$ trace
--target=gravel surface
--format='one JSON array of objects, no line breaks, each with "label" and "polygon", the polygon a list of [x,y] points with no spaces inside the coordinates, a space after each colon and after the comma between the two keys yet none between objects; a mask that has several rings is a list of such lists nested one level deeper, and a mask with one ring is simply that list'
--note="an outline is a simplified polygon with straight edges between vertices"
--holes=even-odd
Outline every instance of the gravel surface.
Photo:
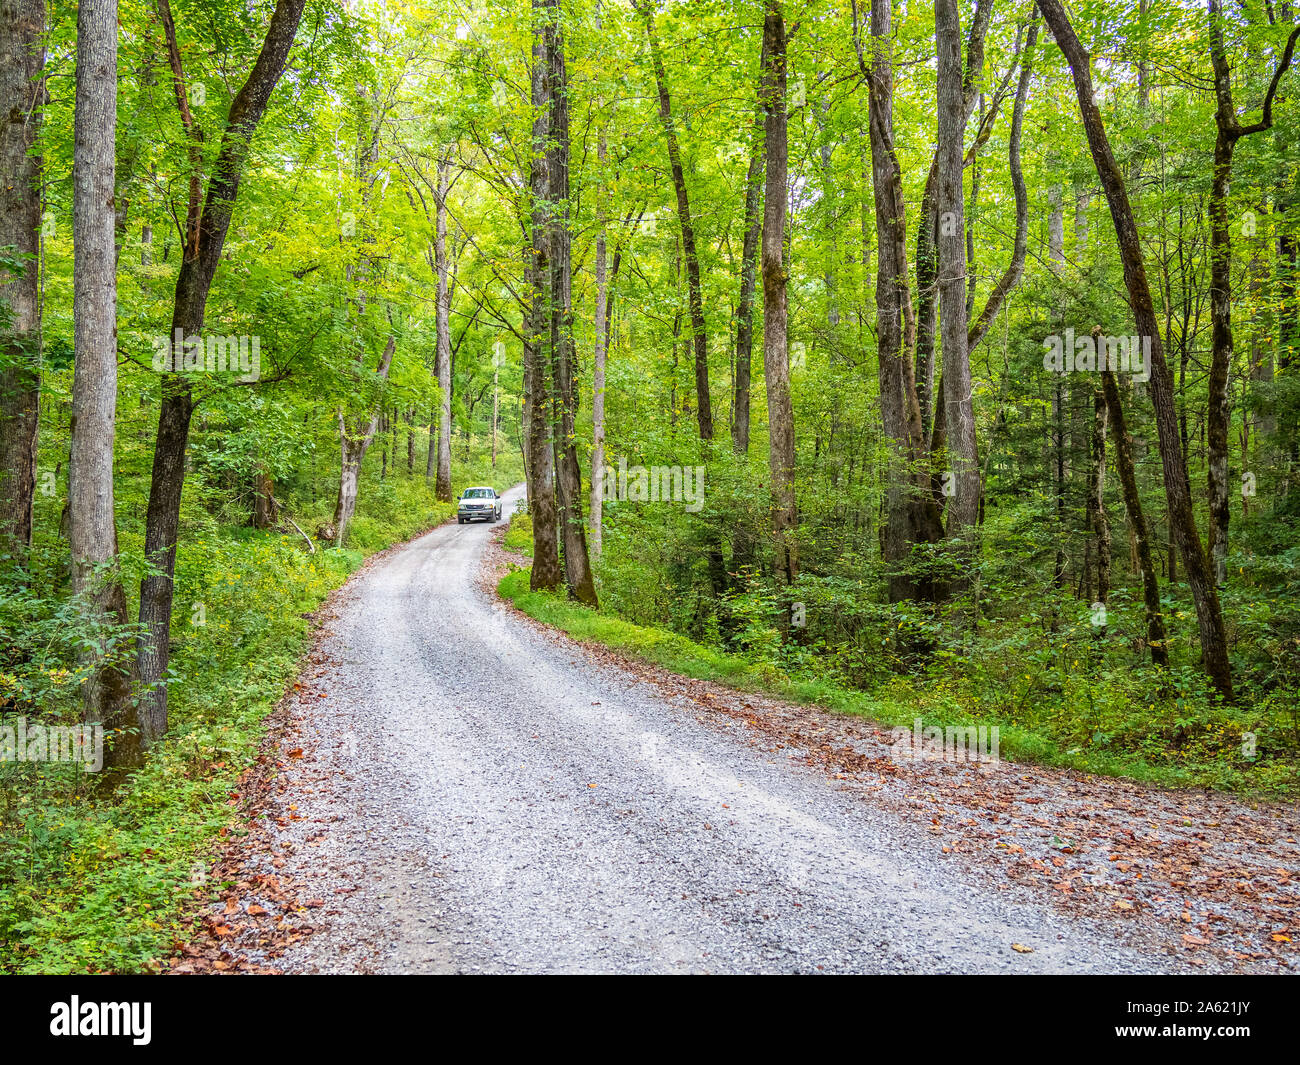
[{"label": "gravel surface", "polygon": [[[368,566],[335,598],[310,665],[296,686],[293,724],[281,742],[274,801],[231,877],[240,881],[208,918],[226,952],[217,968],[298,972],[1163,972],[1180,964],[1114,923],[1075,917],[1012,884],[998,883],[937,845],[934,822],[838,783],[822,761],[757,741],[745,723],[704,721],[699,700],[671,693],[642,672],[538,627],[485,593],[480,577],[493,526],[443,526]],[[517,488],[505,496],[507,515],[522,494]]]}]

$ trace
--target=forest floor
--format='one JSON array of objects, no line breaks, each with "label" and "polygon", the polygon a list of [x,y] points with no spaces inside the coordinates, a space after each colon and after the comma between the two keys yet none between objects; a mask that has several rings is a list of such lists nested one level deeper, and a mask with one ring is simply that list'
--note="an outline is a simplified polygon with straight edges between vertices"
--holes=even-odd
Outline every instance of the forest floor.
[{"label": "forest floor", "polygon": [[1244,802],[1220,794],[1162,791],[1120,780],[1006,762],[896,761],[889,732],[864,719],[799,707],[673,674],[544,628],[496,598],[495,585],[510,563],[497,527],[447,525],[371,562],[317,614],[322,627],[301,676],[274,716],[262,757],[242,787],[248,832],[232,839],[209,880],[223,886],[196,916],[195,935],[170,962],[173,972],[827,971],[886,972],[1282,972],[1300,970],[1300,817],[1292,806]]}]

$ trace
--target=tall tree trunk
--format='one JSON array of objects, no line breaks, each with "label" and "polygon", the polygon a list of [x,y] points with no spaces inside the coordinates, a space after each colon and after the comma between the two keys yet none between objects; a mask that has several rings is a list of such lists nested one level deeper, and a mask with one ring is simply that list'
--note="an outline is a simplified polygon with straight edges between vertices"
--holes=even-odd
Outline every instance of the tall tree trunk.
[{"label": "tall tree trunk", "polygon": [[877,283],[875,287],[878,377],[882,423],[889,446],[889,466],[886,474],[885,525],[882,552],[890,574],[890,601],[932,595],[935,590],[912,579],[903,569],[913,543],[934,543],[942,538],[941,516],[929,490],[929,475],[924,463],[926,448],[912,360],[907,347],[911,306],[907,271],[906,210],[899,164],[894,144],[891,0],[872,0],[870,18],[870,64],[858,30],[855,34],[860,66],[869,84],[869,131],[877,245]]},{"label": "tall tree trunk", "polygon": [[[170,337],[200,336],[205,318],[207,296],[220,261],[253,136],[283,70],[303,12],[305,0],[278,0],[255,65],[232,103],[198,222],[188,235],[176,285]],[[167,731],[166,686],[176,549],[188,434],[193,408],[192,392],[183,377],[169,373],[163,376],[161,405],[146,518],[145,553],[153,571],[141,581],[140,620],[143,630],[138,646],[142,694],[141,727],[145,742],[151,742]]]},{"label": "tall tree trunk", "polygon": [[556,409],[554,445],[558,514],[566,584],[572,597],[594,608],[598,603],[588,553],[581,496],[581,467],[577,456],[576,431],[577,395],[574,380],[574,348],[571,283],[571,238],[569,165],[570,135],[567,69],[564,52],[564,39],[557,2],[546,32],[550,77],[551,128],[548,143],[552,161],[549,168],[551,212],[550,240],[551,324],[551,363]]},{"label": "tall tree trunk", "polygon": [[1114,452],[1132,535],[1133,547],[1142,577],[1147,630],[1147,641],[1153,664],[1167,668],[1169,660],[1166,634],[1157,573],[1152,553],[1150,536],[1137,487],[1132,440],[1127,431],[1119,389],[1113,371],[1105,369],[1102,373],[1103,396],[1114,438]]},{"label": "tall tree trunk", "polygon": [[[1048,189],[1049,214],[1048,223],[1048,257],[1054,263],[1064,263],[1064,205],[1062,184],[1057,179]],[[1054,154],[1049,160],[1049,169],[1059,170],[1061,163],[1059,158]]]},{"label": "tall tree trunk", "polygon": [[762,265],[764,304],[764,365],[768,404],[772,506],[772,528],[777,571],[783,581],[793,583],[798,575],[797,513],[794,478],[795,468],[794,418],[790,394],[787,323],[787,276],[783,257],[788,181],[786,38],[781,0],[767,0],[763,35],[768,62],[764,94],[765,110],[765,163],[766,179],[762,241]]},{"label": "tall tree trunk", "polygon": [[957,0],[935,0],[935,12],[938,53],[938,131],[936,208],[938,217],[936,240],[939,276],[938,286],[941,326],[945,433],[954,493],[948,503],[947,532],[950,538],[961,538],[975,526],[979,510],[980,484],[967,336],[966,300],[965,295],[967,268],[965,257],[962,184],[966,104],[963,93],[960,19]]},{"label": "tall tree trunk", "polygon": [[[338,410],[341,461],[339,490],[336,499],[333,520],[335,533],[334,546],[344,547],[347,529],[354,515],[358,494],[360,469],[366,453],[381,425],[383,404],[376,404],[368,420],[358,429],[349,428],[343,409]],[[377,377],[382,381],[387,380],[397,340],[391,335],[387,341],[376,372]]]},{"label": "tall tree trunk", "polygon": [[969,328],[967,342],[968,350],[972,350],[980,343],[999,312],[1007,296],[1020,281],[1027,251],[1028,235],[1028,200],[1021,162],[1021,138],[1023,119],[1032,73],[1032,64],[1039,28],[1036,19],[1029,28],[1021,59],[1021,65],[1009,136],[1008,159],[1015,199],[1016,215],[1016,227],[1012,260],[990,294],[983,310]]},{"label": "tall tree trunk", "polygon": [[552,107],[547,27],[552,24],[558,0],[532,0],[533,27],[531,99],[534,116],[532,133],[530,249],[526,252],[525,276],[529,294],[525,324],[524,363],[527,494],[533,526],[534,550],[530,581],[531,589],[558,590],[563,578],[558,551],[558,532],[551,441],[552,403],[548,384],[551,336],[551,274],[549,233],[551,224],[549,139]]},{"label": "tall tree trunk", "polygon": [[1155,411],[1170,522],[1182,558],[1195,605],[1205,669],[1213,685],[1226,701],[1234,699],[1225,627],[1214,582],[1195,523],[1188,474],[1179,433],[1172,376],[1164,356],[1163,343],[1153,305],[1138,232],[1124,182],[1109,143],[1095,95],[1089,65],[1089,57],[1075,33],[1060,0],[1039,0],[1039,7],[1071,67],[1082,117],[1096,168],[1111,211],[1126,284],[1139,335],[1151,342],[1150,390]]},{"label": "tall tree trunk", "polygon": [[1090,202],[1090,192],[1082,180],[1076,178],[1075,187],[1074,244],[1076,260],[1082,263],[1086,263],[1086,251],[1088,243],[1088,209]]},{"label": "tall tree trunk", "polygon": [[0,268],[0,529],[0,548],[7,542],[21,550],[31,543],[39,416],[41,325],[39,270],[42,159],[34,150],[41,127],[46,99],[45,76],[45,0],[10,0],[0,6],[0,175],[0,247],[16,261],[13,268]]},{"label": "tall tree trunk", "polygon": [[1089,515],[1089,526],[1096,540],[1097,557],[1096,574],[1096,601],[1104,604],[1108,603],[1111,565],[1111,535],[1109,521],[1105,506],[1106,446],[1107,407],[1103,389],[1095,389],[1091,446],[1092,467],[1090,472],[1088,509]]},{"label": "tall tree trunk", "polygon": [[411,407],[403,411],[403,420],[406,426],[407,457],[406,466],[408,476],[413,474],[415,463],[415,442],[414,411]]},{"label": "tall tree trunk", "polygon": [[661,51],[655,27],[651,0],[639,0],[649,43],[658,97],[660,119],[665,130],[672,178],[676,195],[686,269],[695,369],[696,404],[700,440],[711,440],[714,434],[709,383],[706,328],[704,314],[700,270],[695,233],[681,155]]},{"label": "tall tree trunk", "polygon": [[747,454],[749,445],[753,331],[753,309],[756,281],[758,249],[762,234],[763,216],[760,210],[763,188],[764,147],[766,118],[763,100],[763,88],[768,58],[766,34],[760,52],[760,67],[756,108],[751,135],[750,156],[746,176],[740,289],[736,312],[736,365],[733,386],[732,421],[733,451],[739,455]]},{"label": "tall tree trunk", "polygon": [[[980,161],[977,155],[971,162],[972,174],[970,196],[966,207],[965,222],[965,260],[967,267],[965,302],[965,318],[969,325],[974,314],[974,305],[976,294],[978,271],[976,252],[975,231],[978,219],[981,172]],[[979,100],[977,128],[983,125],[987,118],[985,98],[981,92]],[[968,352],[971,346],[968,342]]]},{"label": "tall tree trunk", "polygon": [[940,415],[931,416],[931,411],[942,405],[942,398],[935,395],[936,375],[936,339],[938,327],[936,227],[937,217],[934,208],[935,191],[932,183],[927,182],[927,195],[923,196],[918,217],[916,245],[916,286],[917,296],[914,376],[927,439],[937,432],[934,422]]},{"label": "tall tree trunk", "polygon": [[597,558],[601,555],[603,528],[603,497],[605,458],[605,406],[606,364],[609,344],[607,247],[608,195],[604,170],[607,159],[606,139],[602,131],[597,150],[600,171],[600,186],[597,192],[597,229],[594,267],[596,288],[595,327],[595,346],[592,377],[592,398],[593,444],[591,457],[590,502],[591,552]]},{"label": "tall tree trunk", "polygon": [[1051,409],[1052,423],[1052,457],[1054,461],[1053,477],[1056,526],[1056,547],[1053,571],[1053,587],[1060,589],[1065,586],[1067,528],[1066,523],[1066,451],[1067,441],[1065,423],[1067,395],[1060,380],[1055,380],[1052,385]]},{"label": "tall tree trunk", "polygon": [[[87,614],[100,624],[125,625],[128,621],[126,598],[117,563],[118,548],[115,522],[113,463],[117,390],[117,365],[114,190],[117,74],[117,6],[115,0],[81,4],[78,10],[73,176],[74,306],[74,371],[69,472],[69,523],[73,584]],[[133,674],[102,660],[106,648],[98,649],[99,665],[84,684],[85,717],[112,733],[105,764],[115,768],[141,765],[146,741],[132,699]]]},{"label": "tall tree trunk", "polygon": [[[1209,208],[1211,239],[1210,263],[1211,277],[1210,290],[1212,349],[1208,385],[1207,438],[1207,463],[1209,518],[1208,540],[1209,556],[1216,584],[1222,586],[1226,580],[1226,563],[1230,514],[1228,487],[1228,458],[1230,413],[1229,386],[1233,343],[1230,319],[1231,285],[1231,241],[1229,230],[1227,195],[1235,139],[1224,126],[1221,103],[1215,149]],[[1225,60],[1223,78],[1227,78]],[[1216,70],[1216,87],[1220,78]]]},{"label": "tall tree trunk", "polygon": [[[822,187],[821,192],[827,211],[826,223],[831,233],[838,233],[839,194],[835,190],[832,162],[834,143],[826,131],[824,117],[831,110],[831,98],[824,95],[817,116],[818,133],[822,140],[819,151],[821,166]],[[840,317],[836,289],[836,269],[837,243],[832,239],[828,249],[828,260],[823,275],[826,293],[828,326],[832,329],[839,325]]]},{"label": "tall tree trunk", "polygon": [[426,466],[425,475],[426,483],[435,481],[438,447],[437,438],[438,404],[433,404],[430,409],[428,424],[428,449],[426,455]]},{"label": "tall tree trunk", "polygon": [[436,231],[435,239],[436,297],[436,353],[435,364],[440,392],[440,404],[435,495],[438,500],[450,501],[452,496],[451,473],[451,425],[452,389],[450,327],[449,266],[446,246],[447,224],[446,200],[449,191],[450,157],[444,154],[437,162]]},{"label": "tall tree trunk", "polygon": [[1229,393],[1233,346],[1230,315],[1231,301],[1231,240],[1229,222],[1228,192],[1236,144],[1242,137],[1272,128],[1272,106],[1280,78],[1290,66],[1300,28],[1293,31],[1266,95],[1262,121],[1243,127],[1238,120],[1233,100],[1230,69],[1223,41],[1219,0],[1208,0],[1210,51],[1214,74],[1216,135],[1209,205],[1211,256],[1211,278],[1210,291],[1212,342],[1207,421],[1209,521],[1209,554],[1216,583],[1221,586],[1226,582],[1230,502],[1228,479],[1228,455],[1231,411]]},{"label": "tall tree trunk", "polygon": [[251,517],[252,527],[259,529],[269,529],[278,521],[279,509],[274,497],[274,483],[270,472],[264,464],[259,463],[254,472],[253,483],[253,501]]},{"label": "tall tree trunk", "polygon": [[[938,259],[936,242],[938,221],[937,199],[940,148],[937,144],[924,187],[918,221],[916,251],[916,286],[917,302],[915,336],[908,336],[907,345],[910,352],[914,340],[915,354],[914,378],[927,442],[934,430],[934,422],[942,422],[942,415],[938,413],[931,420],[931,410],[942,405],[942,397],[935,397],[935,345],[938,320]],[[964,109],[962,123],[967,122],[978,99],[985,57],[984,41],[991,18],[993,0],[977,0],[966,42],[966,62],[962,82]],[[931,451],[937,451],[946,435],[939,429],[940,445],[931,445]]]},{"label": "tall tree trunk", "polygon": [[[1069,404],[1069,391],[1063,378],[1059,376],[1051,384],[1050,406],[1052,422],[1052,470],[1056,526],[1056,545],[1053,569],[1053,587],[1059,590],[1066,585],[1067,546],[1066,505],[1067,478],[1065,418]],[[1064,220],[1060,185],[1058,181],[1049,187],[1048,260],[1055,271],[1064,268]],[[1056,309],[1056,317],[1061,318],[1059,303]],[[1056,169],[1059,164],[1053,161],[1049,169]]]}]

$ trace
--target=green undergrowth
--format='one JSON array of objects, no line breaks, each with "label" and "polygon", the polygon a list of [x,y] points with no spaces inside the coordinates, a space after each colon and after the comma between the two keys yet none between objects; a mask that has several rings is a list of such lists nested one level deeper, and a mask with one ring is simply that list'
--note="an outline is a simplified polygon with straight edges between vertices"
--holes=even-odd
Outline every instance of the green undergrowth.
[{"label": "green undergrowth", "polygon": [[[889,728],[912,728],[919,717],[924,726],[998,726],[1001,757],[1007,760],[1068,768],[1103,775],[1120,776],[1167,788],[1214,788],[1274,799],[1294,796],[1298,791],[1294,766],[1287,762],[1243,766],[1219,757],[1189,757],[1182,765],[1151,761],[1139,750],[1105,750],[1096,741],[1105,738],[1094,733],[1094,744],[1086,747],[1071,742],[1078,723],[1062,721],[1057,729],[1031,728],[996,713],[940,680],[897,677],[864,692],[817,676],[816,661],[791,670],[752,655],[725,652],[660,628],[635,624],[613,614],[592,609],[559,594],[529,590],[530,570],[514,567],[499,583],[498,593],[528,615],[577,639],[594,642],[688,677],[717,682],[737,689],[774,696],[785,701],[863,717]],[[1152,732],[1152,717],[1161,713],[1155,705],[1115,708],[1115,718],[1142,718]]]},{"label": "green undergrowth", "polygon": [[[179,544],[168,735],[143,767],[107,794],[97,779],[72,765],[0,762],[0,973],[138,972],[155,970],[185,934],[185,903],[202,884],[219,840],[238,830],[238,778],[255,760],[269,714],[292,681],[311,638],[310,613],[372,553],[451,518],[455,504],[437,502],[425,484],[414,481],[364,484],[349,547],[309,552],[297,532],[258,532],[246,527],[204,523]],[[74,723],[80,718],[79,677],[39,647],[23,645],[45,639],[38,614],[52,627],[60,623],[48,606],[60,581],[60,551],[35,552],[25,581],[0,588],[0,626],[19,643],[0,665],[0,725],[13,725],[19,715],[49,723]],[[65,618],[62,631],[76,633]],[[308,529],[301,511],[294,518]]]},{"label": "green undergrowth", "polygon": [[532,536],[532,517],[526,513],[518,513],[511,518],[504,537],[504,546],[508,549],[531,557],[533,551]]}]

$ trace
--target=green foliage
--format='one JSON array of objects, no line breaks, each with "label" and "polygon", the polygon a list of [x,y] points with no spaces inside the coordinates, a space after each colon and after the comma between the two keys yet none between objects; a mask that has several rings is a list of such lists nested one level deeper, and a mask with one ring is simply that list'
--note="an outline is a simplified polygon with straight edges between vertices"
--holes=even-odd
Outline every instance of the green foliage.
[{"label": "green foliage", "polygon": [[[185,563],[177,569],[187,608],[193,600],[205,603],[203,624],[178,624],[179,646],[173,658],[169,737],[142,769],[108,795],[84,776],[74,781],[53,765],[15,764],[0,779],[0,972],[132,971],[152,966],[180,932],[182,907],[194,890],[192,874],[206,867],[217,839],[232,823],[237,780],[255,755],[266,715],[285,690],[309,635],[305,615],[361,561],[359,552],[304,552],[287,537],[263,535],[253,538],[216,537],[186,546]],[[7,627],[14,619],[6,604],[0,620]]]},{"label": "green foliage", "polygon": [[507,549],[517,552],[531,555],[533,550],[533,529],[531,516],[526,513],[520,513],[512,517],[507,528],[504,539],[504,545]]},{"label": "green foliage", "polygon": [[[1094,649],[1085,647],[1080,659],[1068,647],[1050,661],[1026,661],[1013,646],[992,654],[985,646],[968,660],[942,655],[922,676],[898,676],[867,691],[850,685],[819,656],[771,655],[773,641],[764,639],[743,653],[726,653],[663,629],[637,625],[551,593],[529,591],[529,570],[515,568],[500,581],[497,592],[530,616],[580,639],[593,641],[681,674],[869,718],[887,727],[911,727],[918,717],[928,726],[997,725],[1002,758],[1132,778],[1165,787],[1203,787],[1245,791],[1280,798],[1296,795],[1296,758],[1291,750],[1254,761],[1241,755],[1242,734],[1258,730],[1261,752],[1272,716],[1265,707],[1249,712],[1215,706],[1200,671],[1183,668],[1164,683],[1149,674],[1099,672]],[[1090,636],[1077,631],[1069,635],[1085,643]],[[771,632],[776,630],[776,616],[768,614]]]},{"label": "green foliage", "polygon": [[[726,437],[738,361],[736,316],[763,9],[758,3],[662,5],[655,14],[696,231],[717,439],[699,441],[680,227],[643,23],[632,5],[563,4],[574,141],[570,167],[578,452],[589,474],[596,235],[605,235],[613,306],[605,396],[607,463],[705,469],[702,506],[605,499],[598,612],[528,591],[526,570],[507,576],[501,590],[539,619],[687,673],[900,724],[999,724],[1004,755],[1160,782],[1294,796],[1300,759],[1300,325],[1300,111],[1281,84],[1273,130],[1239,143],[1230,194],[1234,246],[1229,481],[1252,486],[1233,509],[1224,603],[1239,702],[1226,708],[1205,689],[1191,601],[1169,538],[1162,467],[1148,391],[1126,379],[1121,388],[1169,631],[1170,671],[1151,666],[1141,595],[1112,457],[1102,496],[1114,539],[1105,626],[1093,624],[1096,536],[1088,515],[1095,382],[1044,371],[1042,340],[1066,331],[1132,332],[1119,262],[1061,50],[1041,37],[1022,139],[1030,221],[1026,272],[970,361],[984,494],[977,552],[965,558],[945,545],[916,545],[901,571],[956,590],[941,601],[891,602],[881,540],[889,461],[877,393],[874,195],[853,13],[842,5],[789,4],[789,215],[785,240],[801,577],[788,587],[773,572],[761,295],[756,304],[750,449],[737,457]],[[231,792],[308,637],[305,617],[365,556],[448,518],[424,474],[440,390],[434,375],[438,166],[448,166],[453,488],[519,481],[531,122],[531,22],[525,4],[494,0],[468,8],[368,1],[310,6],[288,68],[252,141],[232,223],[206,306],[207,332],[260,338],[260,380],[190,372],[195,399],[177,548],[171,732],[141,772],[107,795],[76,766],[0,766],[0,970],[147,969],[176,935],[191,872],[232,822]],[[272,4],[172,0],[198,142],[184,132],[152,4],[122,5],[117,200],[124,209],[118,277],[119,386],[114,463],[120,570],[134,617],[161,389],[150,356],[170,328],[194,144],[210,176],[234,89],[254,59]],[[1205,225],[1213,122],[1203,6],[1076,2],[1070,12],[1096,62],[1097,96],[1129,185],[1171,367],[1197,518],[1205,528],[1209,252]],[[63,525],[73,370],[71,168],[74,93],[53,92],[42,122],[42,331],[0,345],[0,368],[42,371],[37,494],[32,552],[0,559],[0,717],[75,723],[91,651],[124,663],[136,629],[88,622],[70,593]],[[905,201],[919,206],[934,149],[933,5],[896,3],[894,124]],[[1007,147],[1010,100],[966,169],[974,309],[1011,257],[1015,221]],[[1255,118],[1287,29],[1253,2],[1223,12],[1242,123]],[[375,423],[345,551],[326,547],[339,480],[340,425],[360,436]],[[1014,70],[1026,9],[996,5],[986,45],[982,110]],[[51,85],[74,66],[75,13],[59,0],[48,23]],[[252,528],[255,506],[270,491],[281,515],[271,530]],[[507,547],[531,551],[532,525],[521,515],[506,532]],[[0,248],[0,271],[33,268]],[[1136,65],[1144,56],[1149,94],[1136,92]],[[1049,247],[1055,210],[1064,247]],[[13,317],[0,297],[0,334]]]},{"label": "green foliage", "polygon": [[[437,502],[422,476],[364,483],[351,548],[309,551],[297,532],[262,531],[210,522],[179,545],[167,740],[153,751],[146,766],[110,793],[75,764],[0,763],[0,972],[122,972],[154,969],[186,931],[186,915],[219,840],[236,824],[239,775],[252,763],[265,730],[265,719],[294,677],[310,636],[309,614],[371,553],[451,518],[455,505]],[[45,723],[80,720],[79,653],[90,641],[132,640],[135,632],[88,628],[65,588],[64,547],[38,550],[25,567],[0,568],[0,625],[7,651],[0,686],[0,726],[22,714]],[[456,477],[464,483],[492,483],[487,458],[477,455]]]}]

